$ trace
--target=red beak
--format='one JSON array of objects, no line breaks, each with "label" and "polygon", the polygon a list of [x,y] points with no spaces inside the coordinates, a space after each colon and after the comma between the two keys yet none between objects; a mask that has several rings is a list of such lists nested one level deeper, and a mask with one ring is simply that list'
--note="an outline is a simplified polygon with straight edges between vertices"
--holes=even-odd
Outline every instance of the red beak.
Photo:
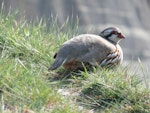
[{"label": "red beak", "polygon": [[122,33],[118,33],[118,37],[122,39],[125,39],[125,37]]}]

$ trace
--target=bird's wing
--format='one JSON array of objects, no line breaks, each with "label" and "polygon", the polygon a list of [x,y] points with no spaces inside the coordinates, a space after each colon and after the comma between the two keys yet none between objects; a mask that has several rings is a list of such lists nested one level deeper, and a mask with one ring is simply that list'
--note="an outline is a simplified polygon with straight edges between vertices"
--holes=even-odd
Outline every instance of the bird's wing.
[{"label": "bird's wing", "polygon": [[[106,40],[99,36],[95,35],[87,34],[83,34],[85,35],[80,35],[71,39],[68,41],[64,43],[57,53],[56,59],[52,65],[52,67],[54,67],[56,68],[63,64],[68,62],[73,59],[74,59],[81,62],[94,62],[95,59],[95,61],[104,59],[109,52],[113,51],[116,47],[112,44]],[[60,62],[61,60],[61,64]]]},{"label": "bird's wing", "polygon": [[84,53],[83,55],[78,57],[77,60],[81,62],[83,62],[96,63],[97,61],[101,62],[104,58],[105,59],[108,54],[116,50],[116,47],[114,46],[109,46],[112,44],[108,45],[110,44],[107,45],[103,44],[98,45],[100,44],[93,44],[93,47],[89,47],[89,53],[88,51],[85,55]]},{"label": "bird's wing", "polygon": [[89,62],[95,60],[100,60],[105,58],[109,53],[115,51],[113,50],[117,50],[116,49],[115,45],[114,45],[101,37],[96,35],[86,34],[82,35],[80,35],[76,37],[65,43],[64,44],[62,48],[61,48],[59,52],[60,54],[60,56],[65,56],[63,57],[68,58],[68,60],[73,58],[79,61],[84,62]]}]

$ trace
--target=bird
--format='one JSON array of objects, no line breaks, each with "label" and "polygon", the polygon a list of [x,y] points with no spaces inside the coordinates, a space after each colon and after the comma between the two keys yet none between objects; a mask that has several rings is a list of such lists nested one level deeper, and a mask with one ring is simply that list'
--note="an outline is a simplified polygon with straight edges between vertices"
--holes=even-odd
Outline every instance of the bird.
[{"label": "bird", "polygon": [[82,34],[74,37],[67,41],[63,43],[59,50],[55,53],[54,58],[55,60],[48,69],[49,70],[54,70],[62,66],[66,69],[69,70],[73,70],[82,69],[85,67],[92,66],[111,67],[121,64],[123,60],[123,52],[121,47],[119,44],[120,40],[125,39],[125,37],[123,33],[121,33],[120,29],[116,27],[107,27],[109,28],[105,28],[99,35],[91,34]]}]

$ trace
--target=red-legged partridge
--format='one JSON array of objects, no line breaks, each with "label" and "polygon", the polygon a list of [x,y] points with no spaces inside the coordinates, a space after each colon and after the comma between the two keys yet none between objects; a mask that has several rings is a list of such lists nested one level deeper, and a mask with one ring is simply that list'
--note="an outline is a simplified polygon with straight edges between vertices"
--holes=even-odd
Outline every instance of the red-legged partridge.
[{"label": "red-legged partridge", "polygon": [[106,66],[113,66],[121,63],[123,59],[123,53],[121,48],[118,43],[119,43],[120,40],[125,38],[118,28],[114,27],[110,27],[105,29],[98,35],[90,34],[84,34],[74,37],[71,39],[65,42],[54,56],[55,60],[53,64],[47,69],[50,70],[54,70],[61,66],[62,64],[66,69],[71,70],[75,70],[81,68],[83,68],[83,64],[85,66],[90,66],[88,65],[95,66],[99,65],[103,67]]}]

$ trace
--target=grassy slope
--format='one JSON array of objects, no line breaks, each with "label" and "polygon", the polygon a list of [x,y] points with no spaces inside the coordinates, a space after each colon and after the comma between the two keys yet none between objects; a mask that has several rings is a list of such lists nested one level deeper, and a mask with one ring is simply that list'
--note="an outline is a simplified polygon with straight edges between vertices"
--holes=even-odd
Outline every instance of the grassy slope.
[{"label": "grassy slope", "polygon": [[[127,71],[127,68],[122,69],[108,70],[99,68],[89,72],[87,70],[80,72],[65,73],[63,69],[58,69],[63,75],[58,75],[54,72],[48,72],[47,67],[52,62],[54,53],[63,42],[74,35],[77,30],[77,26],[71,27],[71,23],[67,21],[62,28],[58,27],[56,20],[50,25],[49,30],[46,29],[46,25],[40,21],[36,21],[36,24],[32,22],[28,25],[24,19],[18,23],[14,19],[16,15],[12,14],[5,16],[1,12],[0,17],[0,83],[0,95],[1,103],[0,101],[1,111],[6,113],[11,112],[24,112],[28,113],[32,112],[41,113],[71,113],[90,112],[89,109],[93,109],[98,112],[100,111],[105,113],[116,112],[129,112],[133,113],[135,112],[150,113],[150,93],[147,88],[143,87],[139,79],[138,79]],[[56,92],[60,89],[66,89],[70,96],[62,96]],[[70,93],[73,94],[78,91],[78,96],[71,96]],[[81,106],[85,107],[82,110]]]}]

